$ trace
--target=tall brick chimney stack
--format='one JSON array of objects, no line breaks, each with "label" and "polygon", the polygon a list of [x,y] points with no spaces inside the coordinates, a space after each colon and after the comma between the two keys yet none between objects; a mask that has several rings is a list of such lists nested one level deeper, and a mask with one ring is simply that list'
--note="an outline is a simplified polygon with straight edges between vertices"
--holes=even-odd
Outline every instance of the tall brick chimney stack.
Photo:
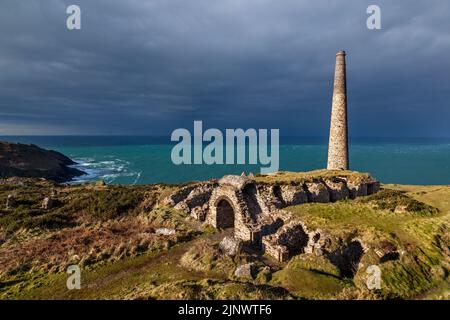
[{"label": "tall brick chimney stack", "polygon": [[345,51],[339,51],[336,55],[336,59],[332,105],[331,119],[328,152],[328,156],[327,169],[332,170],[349,170],[348,139],[347,110],[346,79],[346,70]]}]

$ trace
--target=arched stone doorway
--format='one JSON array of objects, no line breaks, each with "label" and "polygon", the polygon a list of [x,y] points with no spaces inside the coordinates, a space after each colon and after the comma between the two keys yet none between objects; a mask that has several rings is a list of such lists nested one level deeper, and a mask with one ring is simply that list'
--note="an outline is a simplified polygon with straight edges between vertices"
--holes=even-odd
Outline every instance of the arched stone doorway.
[{"label": "arched stone doorway", "polygon": [[235,211],[232,205],[227,199],[223,198],[217,202],[216,209],[216,227],[221,229],[234,228],[235,212]]}]

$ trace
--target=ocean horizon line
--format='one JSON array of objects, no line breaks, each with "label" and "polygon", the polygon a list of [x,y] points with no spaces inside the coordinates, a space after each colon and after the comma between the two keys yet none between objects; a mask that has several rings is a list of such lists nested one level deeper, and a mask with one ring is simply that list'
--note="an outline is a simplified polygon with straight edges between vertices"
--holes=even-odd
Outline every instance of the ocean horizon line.
[{"label": "ocean horizon line", "polygon": [[[171,137],[166,135],[0,135],[0,140],[17,143],[34,144],[45,148],[77,146],[86,146],[143,145],[175,145],[179,141],[171,141]],[[380,136],[376,137],[364,136],[349,137],[349,143],[350,147],[360,145],[417,145],[450,144],[450,137],[386,137]],[[328,145],[328,136],[301,136],[285,135],[279,137],[279,145]],[[205,141],[201,144],[206,145],[210,143]],[[245,143],[248,144],[247,138]]]}]

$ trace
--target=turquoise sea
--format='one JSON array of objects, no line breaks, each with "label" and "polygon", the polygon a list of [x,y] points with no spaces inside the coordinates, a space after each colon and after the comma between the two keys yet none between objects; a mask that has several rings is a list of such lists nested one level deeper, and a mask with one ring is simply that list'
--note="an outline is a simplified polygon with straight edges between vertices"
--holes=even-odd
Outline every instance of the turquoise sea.
[{"label": "turquoise sea", "polygon": [[[170,137],[120,136],[7,136],[0,139],[13,142],[33,143],[42,147],[60,151],[78,162],[77,167],[88,173],[77,181],[95,181],[103,178],[107,183],[128,184],[142,184],[162,182],[172,183],[219,178],[226,174],[241,174],[242,171],[259,173],[260,165],[174,165],[171,160],[171,150],[175,143],[170,142]],[[384,183],[417,184],[450,184],[450,138],[437,139],[417,138],[394,139],[390,138],[350,138],[350,165],[352,170],[369,172]],[[327,147],[327,138],[280,137],[280,170],[303,171],[326,167]]]}]

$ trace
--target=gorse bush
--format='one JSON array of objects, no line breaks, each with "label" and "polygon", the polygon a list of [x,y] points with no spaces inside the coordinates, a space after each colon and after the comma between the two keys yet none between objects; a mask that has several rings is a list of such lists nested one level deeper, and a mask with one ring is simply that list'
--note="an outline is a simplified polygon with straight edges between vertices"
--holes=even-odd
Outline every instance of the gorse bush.
[{"label": "gorse bush", "polygon": [[138,206],[144,198],[144,191],[135,190],[124,187],[111,186],[103,190],[89,190],[89,192],[84,193],[71,199],[70,203],[62,208],[61,209],[67,212],[81,212],[92,215],[97,218],[105,219],[116,218],[129,213],[133,214],[138,212]]}]

